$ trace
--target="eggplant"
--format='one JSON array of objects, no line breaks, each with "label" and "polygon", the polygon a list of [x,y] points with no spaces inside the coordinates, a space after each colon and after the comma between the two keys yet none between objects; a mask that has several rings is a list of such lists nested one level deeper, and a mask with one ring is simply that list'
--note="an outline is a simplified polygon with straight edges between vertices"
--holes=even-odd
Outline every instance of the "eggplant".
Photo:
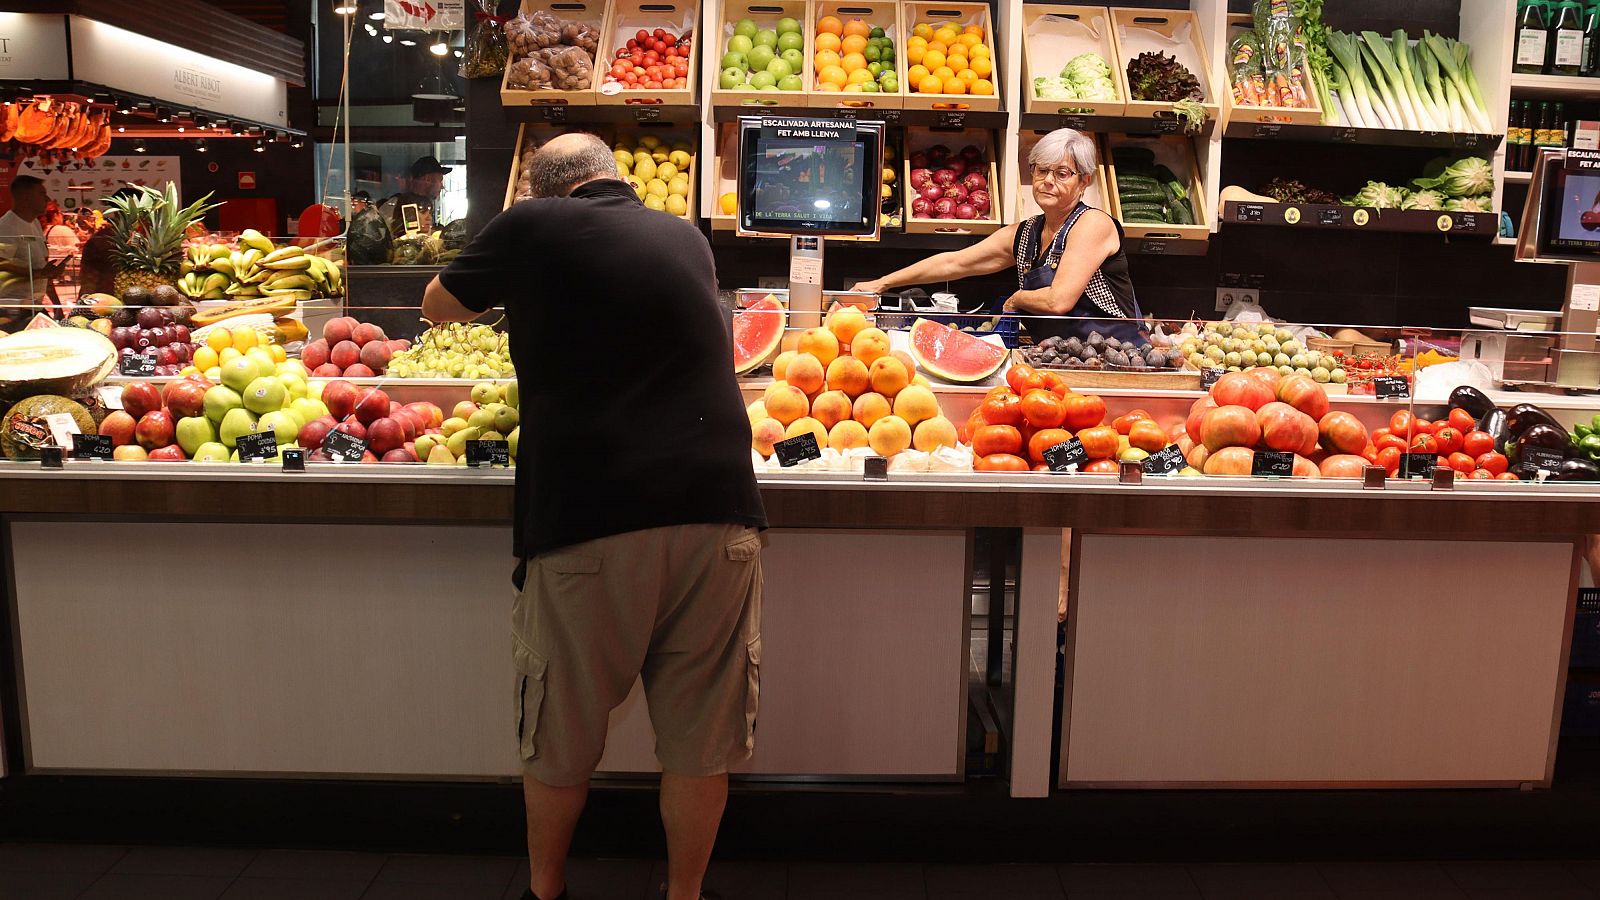
[{"label": "eggplant", "polygon": [[1507,423],[1510,437],[1519,438],[1523,433],[1536,424],[1545,424],[1566,431],[1559,424],[1555,418],[1541,408],[1533,404],[1521,403],[1512,407],[1508,414]]},{"label": "eggplant", "polygon": [[1529,463],[1519,461],[1509,467],[1508,471],[1512,474],[1516,475],[1520,481],[1529,482],[1537,481],[1538,473],[1538,468]]},{"label": "eggplant", "polygon": [[1485,394],[1473,387],[1467,385],[1463,385],[1455,388],[1449,395],[1448,404],[1450,408],[1460,408],[1465,410],[1476,419],[1480,419],[1486,416],[1497,407]]},{"label": "eggplant", "polygon": [[1516,439],[1517,457],[1521,460],[1525,455],[1522,451],[1528,447],[1542,447],[1565,455],[1570,446],[1570,439],[1566,430],[1558,425],[1538,423],[1531,426]]},{"label": "eggplant", "polygon": [[1563,461],[1556,473],[1550,476],[1548,480],[1553,481],[1571,481],[1600,482],[1600,466],[1586,459],[1578,458],[1570,458]]},{"label": "eggplant", "polygon": [[1479,419],[1476,425],[1477,430],[1488,433],[1494,440],[1494,447],[1501,452],[1505,452],[1506,447],[1509,436],[1508,417],[1507,412],[1496,407]]}]

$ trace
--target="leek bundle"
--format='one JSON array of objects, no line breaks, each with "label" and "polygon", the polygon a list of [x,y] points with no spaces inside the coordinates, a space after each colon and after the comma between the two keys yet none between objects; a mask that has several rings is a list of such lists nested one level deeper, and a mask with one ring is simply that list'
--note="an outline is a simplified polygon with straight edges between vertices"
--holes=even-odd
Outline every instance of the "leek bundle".
[{"label": "leek bundle", "polygon": [[1396,30],[1389,38],[1369,30],[1358,35],[1330,31],[1327,45],[1333,56],[1328,79],[1336,114],[1358,127],[1437,131],[1490,133],[1494,129],[1470,62],[1470,48],[1464,43],[1425,31],[1421,39],[1413,43],[1404,30]]}]

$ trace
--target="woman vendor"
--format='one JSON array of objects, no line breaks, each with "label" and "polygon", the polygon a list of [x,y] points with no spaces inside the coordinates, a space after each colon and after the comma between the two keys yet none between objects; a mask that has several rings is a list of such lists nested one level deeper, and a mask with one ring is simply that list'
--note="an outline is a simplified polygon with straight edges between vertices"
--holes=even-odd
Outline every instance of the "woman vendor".
[{"label": "woman vendor", "polygon": [[1004,311],[1021,315],[1025,326],[1036,342],[1050,336],[1087,338],[1093,331],[1118,340],[1140,340],[1144,325],[1135,297],[1119,224],[1108,214],[1085,204],[1082,199],[1096,172],[1096,150],[1091,138],[1072,129],[1058,129],[1045,136],[1030,152],[1028,161],[1033,197],[1043,214],[1001,229],[969,248],[941,253],[876,280],[856,284],[853,290],[878,294],[893,288],[991,274],[1015,265],[1020,289],[1005,301]]}]

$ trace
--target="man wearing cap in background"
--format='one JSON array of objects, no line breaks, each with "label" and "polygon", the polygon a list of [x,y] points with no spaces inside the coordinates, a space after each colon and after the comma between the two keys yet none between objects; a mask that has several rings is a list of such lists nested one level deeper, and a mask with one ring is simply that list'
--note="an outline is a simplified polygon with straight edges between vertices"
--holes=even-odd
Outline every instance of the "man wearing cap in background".
[{"label": "man wearing cap in background", "polygon": [[412,165],[406,189],[380,203],[379,211],[390,224],[392,233],[397,236],[403,235],[407,229],[404,217],[406,205],[415,205],[418,209],[418,220],[424,233],[431,230],[435,204],[442,190],[444,174],[450,172],[452,168],[442,166],[435,156],[424,156],[417,159]]}]

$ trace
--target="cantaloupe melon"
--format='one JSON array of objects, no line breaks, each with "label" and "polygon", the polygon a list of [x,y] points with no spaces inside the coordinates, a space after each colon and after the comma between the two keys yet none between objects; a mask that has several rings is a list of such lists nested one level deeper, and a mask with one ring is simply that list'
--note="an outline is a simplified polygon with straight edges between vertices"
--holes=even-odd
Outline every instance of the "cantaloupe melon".
[{"label": "cantaloupe melon", "polygon": [[0,399],[14,400],[40,394],[77,395],[85,392],[112,372],[116,364],[117,350],[107,337],[88,329],[58,327],[26,330],[0,338]]}]

